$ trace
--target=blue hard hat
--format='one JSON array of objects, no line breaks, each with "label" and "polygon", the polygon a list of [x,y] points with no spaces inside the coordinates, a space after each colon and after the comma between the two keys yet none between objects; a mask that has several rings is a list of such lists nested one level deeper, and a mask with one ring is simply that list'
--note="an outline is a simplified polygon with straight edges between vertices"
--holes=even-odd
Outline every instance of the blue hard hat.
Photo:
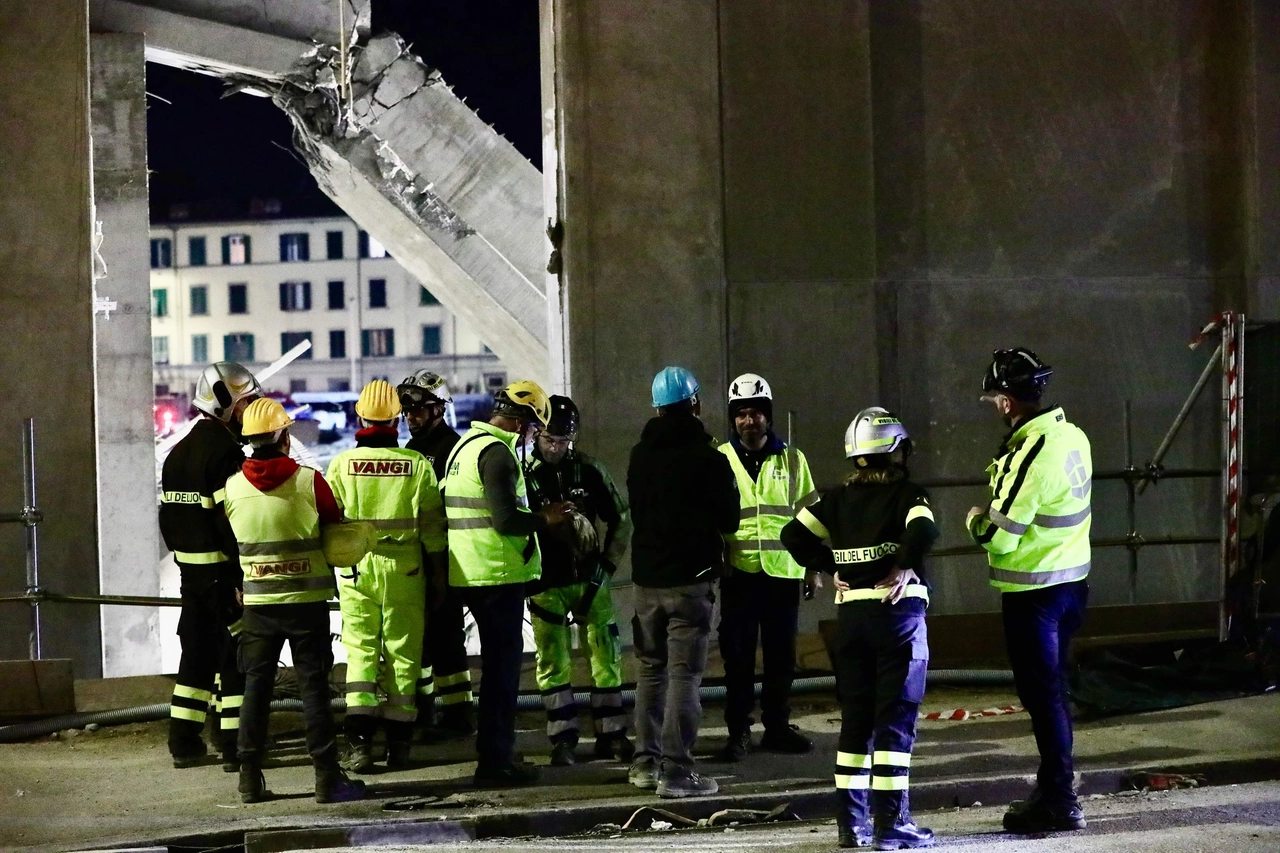
[{"label": "blue hard hat", "polygon": [[690,371],[681,367],[669,366],[662,369],[655,377],[652,384],[652,404],[656,409],[691,399],[699,393],[699,384]]}]

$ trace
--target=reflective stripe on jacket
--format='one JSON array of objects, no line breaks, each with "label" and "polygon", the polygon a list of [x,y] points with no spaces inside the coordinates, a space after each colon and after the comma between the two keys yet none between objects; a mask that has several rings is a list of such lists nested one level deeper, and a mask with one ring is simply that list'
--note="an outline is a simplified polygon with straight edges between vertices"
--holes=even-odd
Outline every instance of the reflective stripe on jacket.
[{"label": "reflective stripe on jacket", "polygon": [[992,499],[986,511],[972,520],[969,531],[975,542],[989,551],[991,585],[1002,591],[1025,591],[1087,578],[1090,566],[1091,495],[1093,470],[1089,440],[1080,429],[1067,421],[1061,409],[1054,407],[1026,421],[1006,441],[1007,452],[989,467]]},{"label": "reflective stripe on jacket", "polygon": [[732,566],[741,571],[754,573],[763,570],[770,576],[789,579],[803,579],[805,571],[784,548],[780,540],[781,530],[799,510],[818,501],[806,458],[798,449],[790,448],[766,457],[757,478],[753,481],[732,444],[725,443],[716,448],[727,457],[734,474],[740,499],[740,523],[737,532],[726,536]]},{"label": "reflective stripe on jacket", "polygon": [[298,468],[284,483],[268,492],[261,491],[251,484],[243,473],[237,473],[226,482],[225,510],[238,544],[243,580],[244,602],[246,606],[328,601],[335,593],[334,575],[321,550],[319,515],[316,506],[314,470],[304,466]]},{"label": "reflective stripe on jacket", "polygon": [[444,503],[448,529],[450,585],[461,587],[488,586],[526,582],[539,578],[541,573],[540,553],[536,536],[507,536],[500,534],[494,526],[479,469],[480,454],[487,448],[500,443],[516,460],[516,498],[523,511],[528,512],[528,501],[523,471],[516,454],[517,435],[485,423],[473,423],[471,429],[455,447],[449,458],[444,494]]},{"label": "reflective stripe on jacket", "polygon": [[[369,521],[377,529],[378,539],[372,554],[392,560],[398,569],[409,572],[422,566],[421,548],[434,553],[443,552],[446,547],[444,511],[437,481],[431,466],[419,452],[400,448],[375,447],[357,447],[339,454],[330,463],[326,477],[347,520]],[[372,561],[367,556],[358,568],[363,569]]]}]

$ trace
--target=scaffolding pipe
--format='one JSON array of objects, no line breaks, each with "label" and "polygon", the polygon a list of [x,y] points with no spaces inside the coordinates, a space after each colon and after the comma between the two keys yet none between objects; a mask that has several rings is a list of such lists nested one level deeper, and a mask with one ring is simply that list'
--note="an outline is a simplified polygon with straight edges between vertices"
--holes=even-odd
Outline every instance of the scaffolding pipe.
[{"label": "scaffolding pipe", "polygon": [[[1217,368],[1223,352],[1223,343],[1219,342],[1192,390],[1148,465],[1148,476],[1138,488],[1137,494],[1142,496],[1148,484],[1156,479],[1160,464],[1182,427],[1199,397]],[[1164,478],[1164,474],[1158,474],[1159,478]]]}]

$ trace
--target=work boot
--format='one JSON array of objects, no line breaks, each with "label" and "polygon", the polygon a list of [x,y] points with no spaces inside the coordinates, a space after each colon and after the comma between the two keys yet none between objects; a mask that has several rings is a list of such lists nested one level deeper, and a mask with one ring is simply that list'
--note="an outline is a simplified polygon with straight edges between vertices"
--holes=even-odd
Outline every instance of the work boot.
[{"label": "work boot", "polygon": [[221,761],[221,769],[227,773],[235,773],[239,771],[240,765],[237,750],[237,732],[233,730],[224,730],[220,741]]},{"label": "work boot", "polygon": [[730,762],[738,762],[744,760],[753,749],[753,745],[749,728],[738,732],[731,731],[724,746],[717,756],[719,760]]},{"label": "work boot", "polygon": [[266,799],[269,794],[266,788],[264,775],[257,763],[245,762],[239,765],[239,780],[238,789],[241,801],[246,804],[260,802]]},{"label": "work boot", "polygon": [[654,758],[647,756],[633,760],[628,772],[628,782],[639,789],[644,790],[653,790],[657,788],[660,775],[658,765]]},{"label": "work boot", "polygon": [[689,768],[673,767],[663,769],[660,774],[656,790],[657,795],[662,798],[683,798],[715,794],[718,790],[718,784],[714,779],[701,775]]},{"label": "work boot", "polygon": [[837,790],[840,804],[836,819],[838,832],[838,847],[843,848],[853,848],[870,847],[873,843],[873,833],[869,817],[868,801],[869,790]]},{"label": "work boot", "polygon": [[611,760],[616,759],[623,762],[630,762],[635,754],[635,748],[633,744],[626,736],[625,731],[597,736],[594,747],[594,754],[596,758]]},{"label": "work boot", "polygon": [[386,767],[391,770],[400,770],[409,768],[411,764],[411,745],[409,741],[390,741],[387,745]]},{"label": "work boot", "polygon": [[513,761],[494,766],[478,765],[474,775],[474,784],[478,786],[491,787],[516,787],[533,784],[540,778],[540,771],[536,766],[520,761]]},{"label": "work boot", "polygon": [[354,773],[368,773],[374,768],[373,741],[376,728],[376,720],[372,715],[348,713],[344,719],[343,728],[349,749],[341,760],[341,768]]},{"label": "work boot", "polygon": [[560,740],[553,743],[550,759],[551,766],[561,767],[574,765],[576,761],[575,751],[576,747],[576,743],[571,740]]},{"label": "work boot", "polygon": [[363,774],[371,772],[375,766],[372,745],[370,741],[360,741],[350,744],[350,748],[341,761],[341,768],[351,772]]},{"label": "work boot", "polygon": [[208,755],[208,748],[202,737],[194,740],[184,740],[176,742],[171,740],[170,747],[174,769],[185,769],[200,766],[206,763],[206,759]]},{"label": "work boot", "polygon": [[443,706],[439,714],[436,729],[442,735],[449,738],[470,736],[475,733],[473,706],[470,702],[461,702]]},{"label": "work boot", "polygon": [[804,754],[810,752],[813,747],[812,741],[800,733],[798,726],[794,725],[788,725],[784,727],[767,728],[760,742],[759,748],[764,751],[791,754]]},{"label": "work boot", "polygon": [[908,795],[906,791],[874,791],[875,815],[873,839],[876,850],[883,851],[929,847],[934,844],[934,833],[930,829],[919,827],[915,824],[910,813]]},{"label": "work boot", "polygon": [[1003,825],[1006,831],[1017,834],[1036,834],[1050,832],[1083,830],[1087,825],[1081,809],[1077,803],[1051,804],[1037,799],[1021,802],[1016,806],[1011,806],[1003,818]]},{"label": "work boot", "polygon": [[323,804],[348,802],[364,799],[367,795],[364,781],[350,779],[343,771],[338,762],[334,753],[327,757],[315,760],[315,802]]}]

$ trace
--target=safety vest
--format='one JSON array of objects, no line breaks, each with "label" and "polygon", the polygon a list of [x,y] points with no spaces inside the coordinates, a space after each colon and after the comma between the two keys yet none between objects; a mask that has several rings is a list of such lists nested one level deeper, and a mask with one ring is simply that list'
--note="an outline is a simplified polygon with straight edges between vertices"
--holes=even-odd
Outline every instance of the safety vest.
[{"label": "safety vest", "polygon": [[395,447],[358,447],[339,454],[330,463],[326,477],[346,518],[369,522],[377,530],[378,538],[374,549],[357,568],[368,568],[376,555],[394,561],[398,569],[410,571],[422,566],[421,547],[431,552],[445,551],[444,515],[435,474],[425,458],[416,451]]},{"label": "safety vest", "polygon": [[1024,422],[1006,442],[1007,452],[987,469],[990,477],[992,499],[986,511],[972,520],[969,534],[989,552],[991,585],[1004,592],[1026,591],[1084,579],[1089,574],[1091,555],[1090,549],[1092,468],[1090,443],[1082,430],[1067,421],[1061,409],[1054,407]]},{"label": "safety vest", "polygon": [[740,524],[737,532],[726,537],[732,566],[741,571],[754,573],[763,570],[770,576],[789,579],[802,579],[806,571],[788,553],[780,540],[781,530],[799,510],[818,501],[806,458],[798,449],[788,448],[783,452],[767,455],[756,480],[751,478],[732,443],[723,443],[717,449],[727,457],[735,476],[740,497]]},{"label": "safety vest", "polygon": [[539,578],[541,573],[540,552],[536,536],[504,536],[495,529],[479,472],[479,457],[486,448],[501,443],[516,462],[516,498],[523,511],[529,512],[524,475],[516,453],[517,435],[485,423],[474,423],[470,430],[454,448],[447,463],[444,501],[448,532],[449,558],[449,581],[452,586],[475,587],[528,582]]},{"label": "safety vest", "polygon": [[242,472],[228,479],[225,491],[225,511],[237,540],[241,566],[244,574],[243,589],[245,606],[328,601],[336,592],[333,573],[321,550],[320,529],[314,486],[315,470],[301,466],[289,479],[269,492],[263,492],[252,485]]}]

